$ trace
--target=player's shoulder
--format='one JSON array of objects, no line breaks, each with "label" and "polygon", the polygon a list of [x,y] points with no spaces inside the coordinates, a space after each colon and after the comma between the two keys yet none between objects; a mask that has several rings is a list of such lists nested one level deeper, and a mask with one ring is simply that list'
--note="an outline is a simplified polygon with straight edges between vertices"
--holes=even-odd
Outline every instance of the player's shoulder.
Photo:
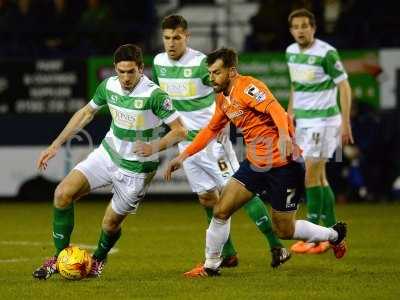
[{"label": "player's shoulder", "polygon": [[286,53],[298,53],[299,51],[299,47],[297,43],[293,43],[289,45],[286,49]]},{"label": "player's shoulder", "polygon": [[206,55],[200,51],[187,47],[187,51],[180,61],[182,64],[182,65],[190,67],[195,67],[200,66],[203,61],[206,57]]},{"label": "player's shoulder", "polygon": [[336,48],[331,45],[328,43],[319,39],[317,39],[316,38],[315,43],[312,48],[312,52],[314,52],[313,54],[320,56],[326,56],[326,54],[330,51],[336,51]]},{"label": "player's shoulder", "polygon": [[168,64],[169,58],[168,60],[168,56],[166,52],[162,52],[160,53],[159,53],[154,57],[153,62],[154,65],[163,65]]},{"label": "player's shoulder", "polygon": [[245,76],[241,75],[237,80],[238,93],[239,92],[246,93],[247,90],[253,86],[255,86],[259,88],[263,88],[267,86],[261,81],[251,76]]}]

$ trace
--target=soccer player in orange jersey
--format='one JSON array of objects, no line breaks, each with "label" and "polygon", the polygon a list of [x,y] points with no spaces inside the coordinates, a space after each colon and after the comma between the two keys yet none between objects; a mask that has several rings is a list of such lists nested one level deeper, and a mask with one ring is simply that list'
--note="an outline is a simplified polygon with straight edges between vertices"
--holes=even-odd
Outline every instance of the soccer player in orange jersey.
[{"label": "soccer player in orange jersey", "polygon": [[346,223],[339,222],[330,228],[323,227],[304,220],[296,220],[295,216],[300,195],[304,188],[304,167],[299,149],[293,142],[293,127],[284,110],[271,93],[265,84],[253,77],[240,75],[237,70],[237,54],[233,49],[221,48],[207,55],[208,71],[213,88],[217,95],[215,112],[207,127],[201,130],[192,143],[177,157],[170,162],[165,172],[165,179],[170,180],[173,171],[181,168],[184,160],[204,148],[225,126],[229,121],[242,131],[247,149],[247,158],[241,163],[239,168],[224,188],[219,202],[214,206],[213,217],[206,233],[206,259],[204,264],[184,274],[188,277],[199,277],[220,275],[219,267],[222,261],[221,252],[223,246],[228,237],[230,229],[230,216],[256,194],[260,195],[263,200],[270,202],[272,209],[272,219],[274,230],[280,238],[302,240],[311,242],[330,241],[336,257],[341,258],[346,251],[343,241],[346,235]]}]

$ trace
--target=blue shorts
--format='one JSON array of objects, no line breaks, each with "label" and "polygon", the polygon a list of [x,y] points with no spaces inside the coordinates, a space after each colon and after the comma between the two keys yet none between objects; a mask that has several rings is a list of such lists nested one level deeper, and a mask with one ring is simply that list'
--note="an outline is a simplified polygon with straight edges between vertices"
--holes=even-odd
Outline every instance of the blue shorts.
[{"label": "blue shorts", "polygon": [[305,168],[303,163],[292,161],[285,165],[280,167],[272,168],[265,170],[260,169],[250,164],[249,160],[244,160],[236,172],[233,177],[245,185],[248,190],[260,196],[265,201],[269,202],[274,210],[281,211],[293,211],[297,209],[297,206],[304,191]]}]

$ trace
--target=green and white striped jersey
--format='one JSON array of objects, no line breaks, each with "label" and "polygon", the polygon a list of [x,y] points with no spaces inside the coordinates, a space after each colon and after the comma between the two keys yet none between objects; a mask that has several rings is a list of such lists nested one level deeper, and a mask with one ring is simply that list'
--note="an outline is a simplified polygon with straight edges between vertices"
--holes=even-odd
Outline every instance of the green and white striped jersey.
[{"label": "green and white striped jersey", "polygon": [[286,51],[286,57],[289,69],[292,87],[294,91],[293,96],[293,106],[297,127],[330,126],[339,126],[341,123],[341,117],[339,107],[337,103],[337,84],[346,79],[347,75],[340,60],[338,53],[331,45],[316,38],[313,45],[308,49],[302,52],[298,44],[294,43],[289,46]]},{"label": "green and white striped jersey", "polygon": [[133,91],[129,92],[125,91],[121,86],[117,76],[115,76],[105,79],[98,87],[92,99],[89,103],[94,109],[99,109],[102,105],[107,105],[111,113],[112,119],[111,127],[102,142],[102,144],[116,165],[128,171],[139,173],[147,173],[156,170],[158,165],[158,153],[148,157],[141,157],[136,155],[133,151],[134,142],[138,140],[147,142],[159,140],[163,131],[162,122],[169,123],[175,120],[178,116],[168,95],[163,91],[153,82],[143,75]]},{"label": "green and white striped jersey", "polygon": [[209,80],[208,71],[206,63],[206,56],[202,53],[188,47],[185,53],[178,61],[170,60],[166,52],[158,54],[154,59],[153,64],[153,80],[159,84],[160,88],[169,94],[173,101],[174,108],[178,111],[185,126],[189,131],[188,140],[192,140],[200,129],[204,128],[207,125],[213,114],[215,109],[215,97],[212,89],[209,85]]}]

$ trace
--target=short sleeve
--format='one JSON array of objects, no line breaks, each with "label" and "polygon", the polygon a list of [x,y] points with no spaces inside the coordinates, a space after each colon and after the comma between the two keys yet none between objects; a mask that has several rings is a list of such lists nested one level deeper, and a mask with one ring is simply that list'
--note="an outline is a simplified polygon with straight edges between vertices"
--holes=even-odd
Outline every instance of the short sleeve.
[{"label": "short sleeve", "polygon": [[179,116],[175,109],[174,109],[172,101],[167,93],[158,88],[151,93],[151,108],[154,114],[161,119],[164,123],[168,124],[174,121]]},{"label": "short sleeve", "polygon": [[95,109],[97,109],[107,104],[107,97],[106,84],[107,80],[103,80],[98,86],[92,99],[90,102],[90,105]]},{"label": "short sleeve", "polygon": [[247,106],[261,112],[266,112],[270,104],[277,101],[266,85],[261,82],[256,80],[249,80],[242,85],[241,86],[242,92],[242,97],[240,97]]},{"label": "short sleeve", "polygon": [[346,72],[340,59],[338,52],[335,50],[331,50],[329,51],[328,51],[324,59],[323,65],[324,65],[325,72],[332,78],[336,85],[337,84],[344,80],[348,77]]}]

